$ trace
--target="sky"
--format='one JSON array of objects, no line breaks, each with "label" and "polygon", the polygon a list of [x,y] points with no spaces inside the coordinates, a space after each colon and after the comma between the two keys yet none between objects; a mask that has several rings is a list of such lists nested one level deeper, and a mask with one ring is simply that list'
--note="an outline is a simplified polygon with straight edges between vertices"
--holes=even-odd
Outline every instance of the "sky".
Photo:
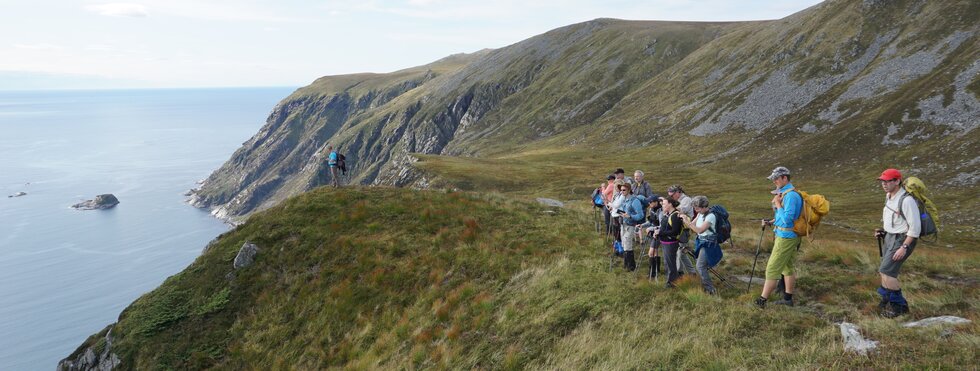
[{"label": "sky", "polygon": [[321,76],[363,72],[388,72],[428,63],[451,54],[503,47],[555,28],[602,17],[643,20],[726,21],[779,19],[820,2],[815,0],[658,0],[636,1],[610,0],[291,0],[269,1],[245,0],[122,0],[118,2],[55,0],[0,0],[0,90],[42,89],[165,88],[271,86],[303,86]]}]

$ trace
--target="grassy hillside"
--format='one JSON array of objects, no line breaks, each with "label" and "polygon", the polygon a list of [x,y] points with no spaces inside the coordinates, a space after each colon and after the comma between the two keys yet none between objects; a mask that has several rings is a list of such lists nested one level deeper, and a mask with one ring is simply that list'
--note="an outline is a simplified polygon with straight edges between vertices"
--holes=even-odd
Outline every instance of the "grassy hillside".
[{"label": "grassy hillside", "polygon": [[[320,188],[253,216],[247,223],[220,237],[190,266],[132,304],[120,316],[106,342],[106,332],[92,336],[76,353],[108,350],[119,357],[124,369],[445,368],[648,368],[779,369],[846,368],[960,368],[977,363],[978,323],[956,327],[941,337],[939,329],[905,329],[874,314],[876,255],[870,246],[834,239],[822,241],[819,248],[805,248],[801,258],[799,307],[759,310],[749,305],[758,287],[746,295],[744,283],[722,290],[719,297],[704,296],[696,282],[687,279],[672,291],[617,266],[610,271],[606,245],[593,229],[593,219],[580,203],[569,209],[549,209],[513,196],[380,188],[331,190]],[[905,283],[915,319],[944,313],[978,320],[976,309],[980,303],[976,279],[980,263],[976,252],[922,247],[907,265]],[[738,221],[735,237],[737,248],[726,248],[726,260],[717,269],[727,276],[749,273],[758,228]],[[844,355],[834,321],[854,321],[864,328],[865,335],[882,343],[881,351],[869,357]],[[253,265],[234,271],[231,262],[246,240],[261,248]]]}]

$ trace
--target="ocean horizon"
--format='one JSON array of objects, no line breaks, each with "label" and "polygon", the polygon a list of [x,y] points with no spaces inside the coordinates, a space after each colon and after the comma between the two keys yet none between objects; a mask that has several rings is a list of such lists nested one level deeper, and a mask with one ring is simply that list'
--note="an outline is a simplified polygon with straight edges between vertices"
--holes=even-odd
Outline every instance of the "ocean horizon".
[{"label": "ocean horizon", "polygon": [[[185,203],[185,193],[225,162],[240,145],[257,132],[274,106],[295,87],[240,88],[0,91],[0,193],[0,334],[0,370],[53,369],[88,337],[112,323],[126,306],[190,264],[209,241],[229,228],[223,222]],[[105,192],[119,197],[120,205],[108,210],[79,211],[70,206]]]}]

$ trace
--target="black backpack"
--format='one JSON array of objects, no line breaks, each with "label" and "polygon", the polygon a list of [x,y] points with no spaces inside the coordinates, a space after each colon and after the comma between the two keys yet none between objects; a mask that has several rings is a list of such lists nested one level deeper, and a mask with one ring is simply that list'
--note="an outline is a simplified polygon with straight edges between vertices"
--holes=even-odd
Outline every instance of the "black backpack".
[{"label": "black backpack", "polygon": [[716,215],[716,222],[715,224],[716,228],[715,232],[718,244],[720,245],[727,241],[731,238],[732,227],[729,218],[729,214],[723,206],[715,204],[709,208],[709,213]]},{"label": "black backpack", "polygon": [[347,170],[346,163],[346,157],[342,154],[338,153],[337,167],[341,170],[343,175],[346,175]]}]

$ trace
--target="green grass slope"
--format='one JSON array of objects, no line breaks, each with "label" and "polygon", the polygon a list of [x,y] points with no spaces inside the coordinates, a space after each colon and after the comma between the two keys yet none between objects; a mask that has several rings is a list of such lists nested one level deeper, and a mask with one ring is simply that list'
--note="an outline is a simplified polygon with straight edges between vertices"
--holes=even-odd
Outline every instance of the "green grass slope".
[{"label": "green grass slope", "polygon": [[[92,349],[118,355],[121,369],[260,369],[391,368],[515,369],[520,368],[681,369],[946,368],[955,369],[977,364],[978,323],[956,327],[940,337],[940,328],[908,329],[875,315],[875,254],[868,246],[841,240],[822,241],[820,248],[805,248],[800,263],[800,307],[759,310],[749,305],[758,288],[746,295],[742,283],[714,298],[703,294],[694,280],[685,280],[672,291],[639,275],[609,268],[608,250],[582,203],[566,209],[550,209],[516,196],[380,188],[335,190],[320,188],[250,217],[248,222],[220,237],[190,266],[132,304],[120,315],[118,323],[85,342],[73,357]],[[978,320],[977,255],[922,247],[908,264],[904,281],[916,318],[948,313]],[[726,259],[717,269],[727,276],[749,273],[758,228],[744,221],[736,221],[736,248],[726,248]],[[844,354],[835,321],[858,322],[868,337],[881,342],[880,351],[868,357]],[[232,260],[246,240],[261,248],[253,265],[233,271]],[[934,271],[953,278],[933,278]]]}]

